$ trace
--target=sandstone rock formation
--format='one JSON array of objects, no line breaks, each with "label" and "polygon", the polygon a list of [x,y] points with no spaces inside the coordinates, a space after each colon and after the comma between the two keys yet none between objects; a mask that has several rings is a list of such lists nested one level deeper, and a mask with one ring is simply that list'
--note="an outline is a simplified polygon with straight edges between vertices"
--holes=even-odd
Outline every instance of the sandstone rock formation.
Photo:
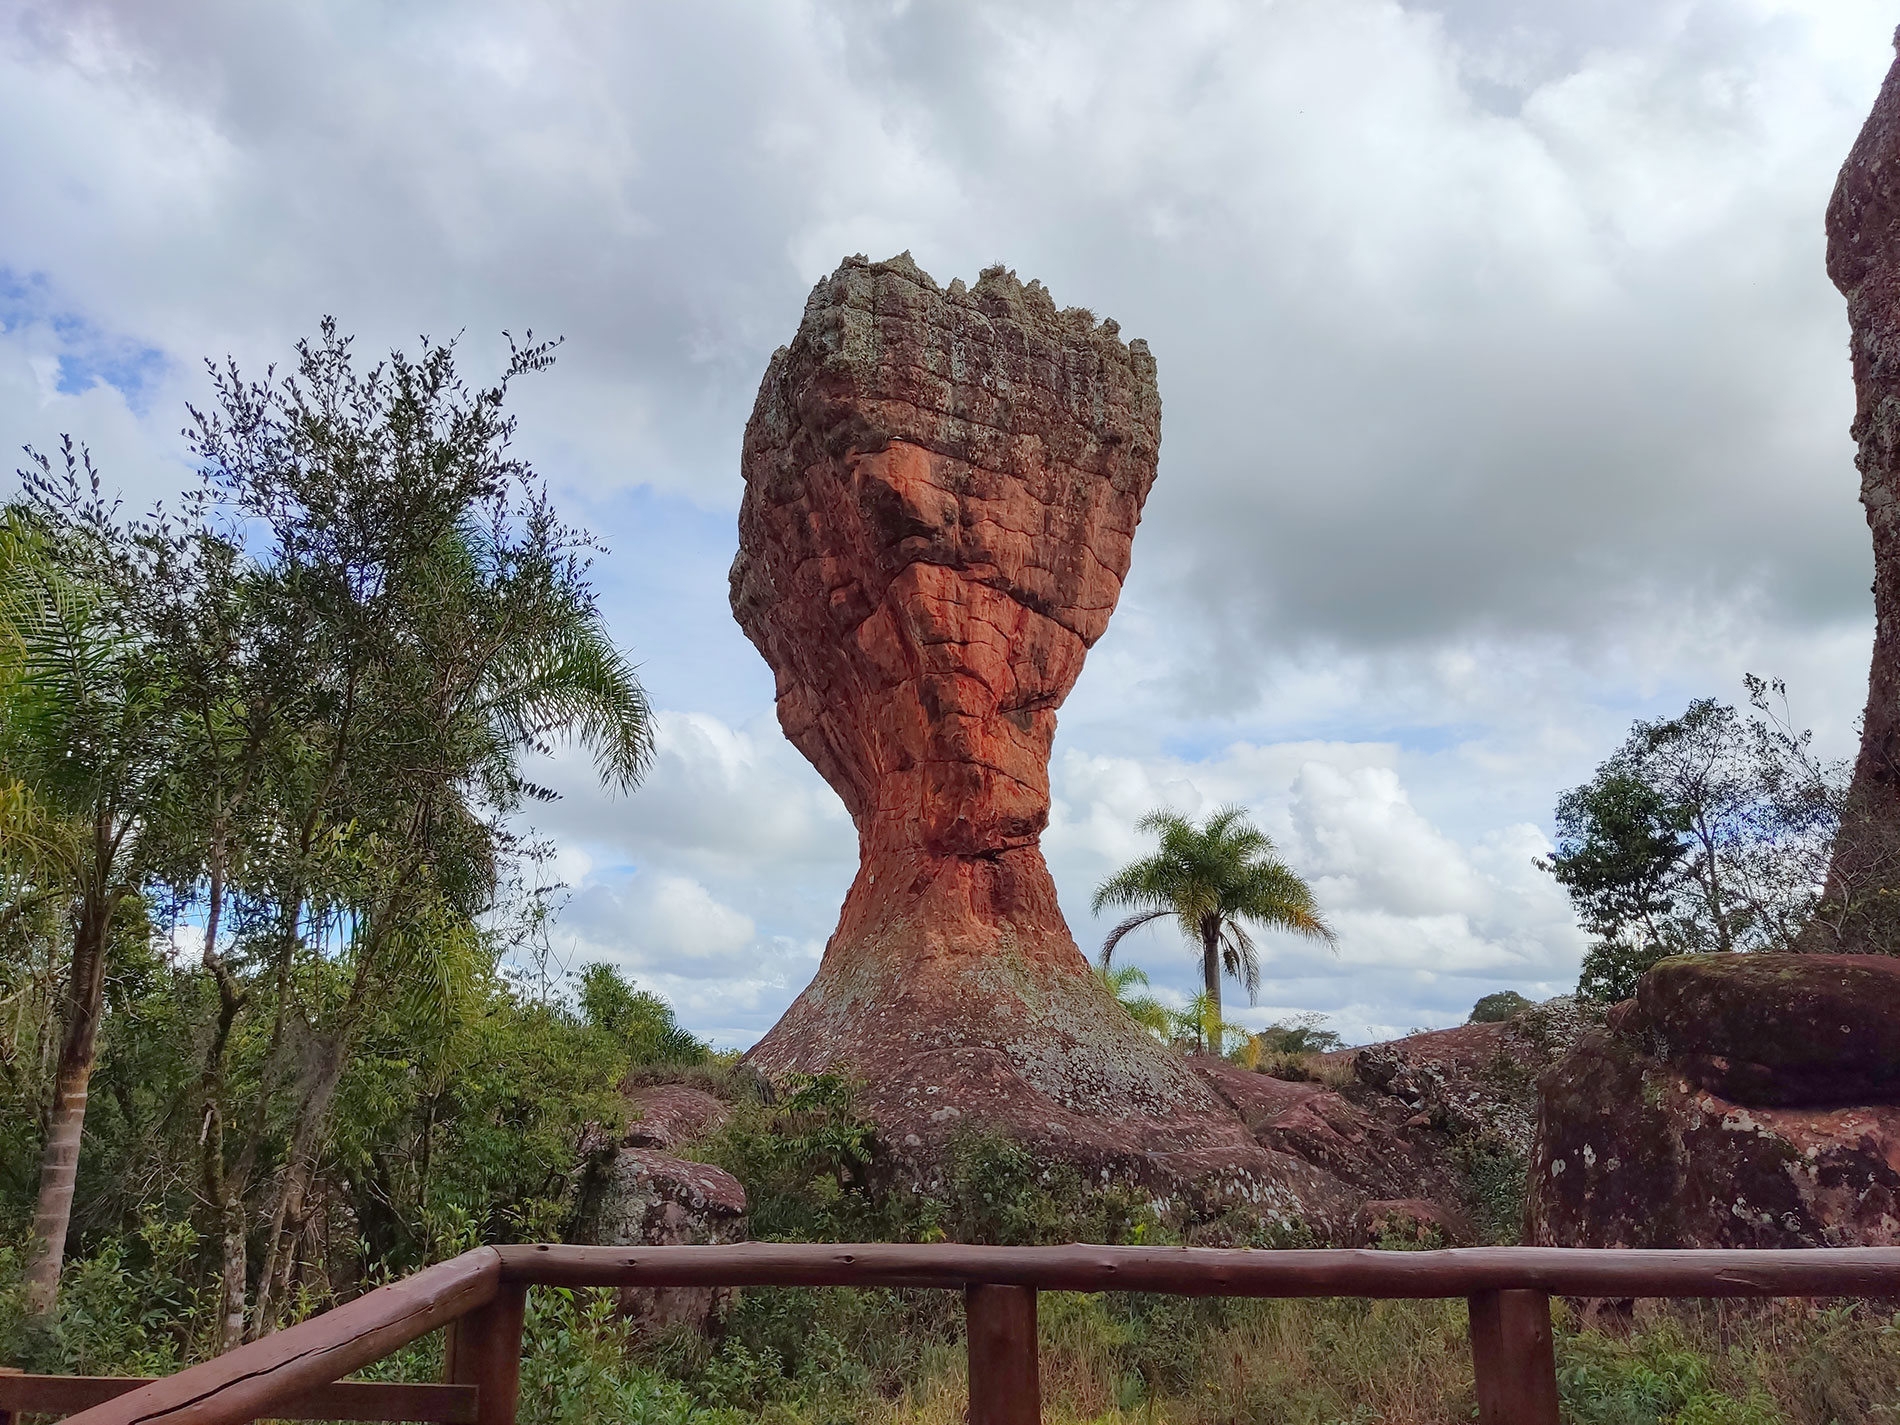
[{"label": "sandstone rock formation", "polygon": [[1140,1030],[1099,986],[1066,927],[1038,843],[1049,811],[1048,757],[1058,709],[1117,604],[1143,502],[1155,476],[1161,423],[1155,364],[1145,345],[999,268],[942,290],[905,255],[879,264],[851,258],[813,290],[794,342],[774,354],[745,434],[739,552],[730,577],[734,615],[776,673],[780,725],[843,799],[858,829],[861,865],[815,979],[750,1056],[770,1076],[842,1069],[866,1081],[865,1108],[895,1151],[923,1167],[966,1124],[999,1128],[1097,1173],[1326,1223],[1329,1187],[1309,1165],[1260,1147],[1209,1087]]},{"label": "sandstone rock formation", "polygon": [[[613,1160],[590,1241],[602,1246],[712,1244],[745,1240],[747,1201],[742,1184],[722,1169],[648,1148],[622,1148]],[[704,1332],[723,1311],[732,1291],[721,1288],[627,1288],[620,1293],[619,1311],[647,1335],[677,1324]]]},{"label": "sandstone rock formation", "polygon": [[1528,1239],[1539,1244],[1586,1246],[1739,1247],[1900,1244],[1900,962],[1887,957],[1764,954],[1694,956],[1660,963],[1642,979],[1636,999],[1614,1009],[1607,1028],[1586,1036],[1541,1082],[1539,1121],[1529,1176]]},{"label": "sandstone rock formation", "polygon": [[1857,404],[1852,433],[1858,444],[1861,498],[1872,535],[1876,626],[1862,739],[1843,821],[1835,843],[1822,908],[1804,933],[1801,948],[1813,951],[1900,953],[1900,63],[1898,59],[1887,75],[1874,107],[1839,175],[1826,215],[1828,274],[1847,300]]},{"label": "sandstone rock formation", "polygon": [[629,1085],[624,1091],[632,1119],[622,1142],[629,1147],[655,1149],[671,1152],[695,1140],[709,1136],[727,1122],[731,1115],[731,1106],[706,1090],[679,1083]]},{"label": "sandstone rock formation", "polygon": [[1353,1097],[1315,1082],[1292,1082],[1244,1069],[1220,1059],[1196,1055],[1192,1066],[1235,1110],[1258,1142],[1318,1167],[1346,1187],[1339,1213],[1363,1222],[1368,1203],[1427,1198],[1446,1205],[1442,1214],[1457,1214],[1463,1186],[1447,1162],[1441,1147],[1424,1123],[1407,1127],[1408,1112],[1381,1094],[1355,1091]]}]

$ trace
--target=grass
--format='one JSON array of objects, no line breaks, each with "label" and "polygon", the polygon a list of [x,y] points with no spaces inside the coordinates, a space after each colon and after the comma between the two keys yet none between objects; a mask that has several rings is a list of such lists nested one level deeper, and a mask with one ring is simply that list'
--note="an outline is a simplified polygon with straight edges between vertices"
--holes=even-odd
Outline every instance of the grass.
[{"label": "grass", "polygon": [[[961,1304],[953,1291],[752,1288],[739,1293],[715,1340],[688,1333],[641,1342],[615,1311],[612,1293],[539,1289],[531,1295],[522,1374],[522,1425],[962,1425],[966,1389]],[[1468,1425],[1474,1406],[1463,1301],[1271,1301],[1045,1293],[1039,1301],[1045,1420],[1064,1425]],[[1642,1303],[1628,1313],[1556,1304],[1559,1380],[1569,1425],[1900,1425],[1900,1327],[1889,1307],[1787,1303]],[[1254,1241],[1233,1223],[1171,1223],[1128,1192],[1095,1190],[1006,1141],[975,1134],[956,1143],[940,1198],[880,1189],[867,1130],[852,1113],[850,1084],[821,1077],[771,1101],[741,1099],[731,1124],[705,1149],[745,1178],[757,1230],[790,1240]],[[112,1374],[166,1372],[208,1352],[212,1302],[185,1226],[152,1220],[137,1235],[69,1264],[58,1331],[38,1340],[23,1329],[18,1253],[0,1246],[0,1363]],[[1521,1163],[1475,1142],[1464,1168],[1477,1204],[1489,1203],[1502,1232],[1521,1190]],[[425,1337],[375,1368],[376,1378],[429,1379],[440,1370],[440,1341]]]},{"label": "grass", "polygon": [[[1044,1293],[1039,1304],[1045,1420],[1116,1425],[1467,1425],[1474,1408],[1464,1305],[1459,1301],[1223,1301],[1144,1296]],[[1900,1415],[1900,1330],[1889,1311],[1859,1303],[1822,1307],[1792,1302],[1761,1304],[1657,1303],[1588,1320],[1560,1302],[1557,1307],[1559,1376],[1567,1420],[1576,1425],[1887,1425]],[[647,1347],[642,1366],[690,1396],[704,1425],[827,1425],[852,1420],[898,1425],[960,1425],[967,1381],[953,1294],[827,1291],[749,1291],[717,1347]]]}]

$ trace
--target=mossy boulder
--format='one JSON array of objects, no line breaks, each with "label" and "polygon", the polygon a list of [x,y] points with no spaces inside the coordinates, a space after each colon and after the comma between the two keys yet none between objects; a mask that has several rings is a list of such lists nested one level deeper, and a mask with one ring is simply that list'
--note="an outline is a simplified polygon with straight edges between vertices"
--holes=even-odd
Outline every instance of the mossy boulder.
[{"label": "mossy boulder", "polygon": [[1879,1019],[1900,1009],[1900,966],[1845,957],[1754,955],[1665,961],[1644,978],[1636,998],[1612,1012],[1607,1028],[1585,1036],[1539,1080],[1538,1120],[1528,1176],[1526,1239],[1539,1244],[1602,1247],[1780,1247],[1900,1244],[1900,1107],[1892,1103],[1891,1061],[1880,1058],[1899,1026]]},{"label": "mossy boulder", "polygon": [[1640,980],[1633,1008],[1618,1014],[1618,1027],[1696,1084],[1736,1102],[1759,1106],[1844,1105],[1900,1102],[1900,958],[1855,955],[1727,954],[1677,957],[1660,962]]}]

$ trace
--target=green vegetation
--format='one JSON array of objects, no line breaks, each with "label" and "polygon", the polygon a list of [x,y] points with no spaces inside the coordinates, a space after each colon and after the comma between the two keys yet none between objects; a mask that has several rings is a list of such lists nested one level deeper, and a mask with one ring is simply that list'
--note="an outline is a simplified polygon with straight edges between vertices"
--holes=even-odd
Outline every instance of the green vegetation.
[{"label": "green vegetation", "polygon": [[1205,1002],[1196,1024],[1203,1049],[1219,1054],[1223,1040],[1221,985],[1223,973],[1241,980],[1252,1000],[1259,988],[1259,954],[1247,927],[1249,922],[1329,941],[1333,938],[1305,881],[1276,857],[1273,843],[1235,806],[1214,811],[1201,826],[1175,813],[1159,809],[1140,820],[1137,829],[1159,833],[1159,850],[1126,866],[1097,888],[1091,906],[1097,912],[1110,905],[1134,910],[1106,936],[1100,954],[1102,967],[1109,967],[1115,948],[1128,933],[1155,920],[1173,917],[1188,944],[1201,953]]},{"label": "green vegetation", "polygon": [[1140,967],[1128,965],[1112,966],[1104,964],[1097,967],[1096,973],[1103,986],[1139,1025],[1164,1042],[1170,1040],[1175,1033],[1179,1017],[1158,1000],[1142,992],[1149,984],[1149,977]]},{"label": "green vegetation", "polygon": [[[577,742],[611,788],[634,787],[651,753],[650,713],[631,666],[607,634],[587,578],[588,537],[559,523],[531,470],[510,453],[509,385],[552,364],[552,344],[516,344],[496,385],[469,388],[446,345],[363,368],[328,321],[285,376],[248,382],[233,365],[211,369],[214,402],[189,414],[198,481],[171,512],[125,519],[82,447],[30,455],[19,498],[0,512],[0,880],[0,1231],[20,1235],[26,1309],[46,1333],[58,1334],[57,1290],[70,1233],[94,1259],[156,1212],[201,1234],[193,1261],[215,1273],[219,1342],[265,1333],[300,1302],[418,1259],[446,1234],[547,1226],[573,1161],[576,1124],[613,1114],[613,1077],[637,1056],[672,1056],[685,1046],[655,1029],[656,1006],[627,991],[611,1009],[632,1048],[556,1044],[555,1008],[502,982],[503,954],[537,934],[549,907],[527,883],[545,852],[518,823],[523,809],[552,795],[523,775],[523,754]],[[605,1016],[612,976],[582,987]]]},{"label": "green vegetation", "polygon": [[[527,1326],[522,1405],[524,1425],[579,1425],[598,1420],[714,1425],[956,1424],[965,1383],[959,1302],[950,1291],[748,1290],[737,1295],[715,1340],[687,1332],[637,1340],[605,1292],[536,1291]],[[1474,1403],[1462,1302],[1262,1301],[1045,1293],[1040,1313],[1047,1420],[1062,1422],[1193,1422],[1464,1422]],[[694,1153],[738,1173],[749,1191],[756,1233],[779,1238],[1308,1245],[1297,1232],[1266,1233],[1245,1219],[1184,1230],[1127,1190],[1099,1191],[1011,1142],[975,1132],[956,1142],[944,1177],[927,1194],[892,1189],[871,1130],[853,1110],[854,1084],[831,1075],[796,1082],[769,1098],[739,1068],[700,1052],[687,1076],[731,1101],[734,1117]],[[443,1207],[432,1214],[401,1192],[402,1172],[386,1174],[376,1191],[407,1203],[397,1217],[414,1235],[366,1278],[455,1251],[480,1236],[544,1235],[574,1206],[572,1166],[594,1110],[609,1110],[614,1076],[639,1055],[644,1026],[627,1008],[656,1002],[593,970],[574,1009],[500,987],[486,1014],[491,1034],[443,1077],[450,1098],[437,1105],[434,1182]],[[1584,1322],[1558,1306],[1559,1377],[1570,1419],[1607,1425],[1876,1425],[1900,1402],[1900,1327],[1885,1308],[1788,1302],[1765,1307],[1680,1305]],[[169,1370],[218,1349],[216,1258],[190,1220],[190,1193],[123,1232],[95,1235],[65,1273],[55,1353],[36,1364],[103,1373]],[[18,1252],[0,1252],[0,1350],[20,1361],[25,1319]],[[360,1160],[371,1173],[380,1157],[417,1172],[415,1108],[405,1122],[365,1122],[362,1142],[398,1145]],[[376,1368],[378,1379],[427,1379],[440,1372],[440,1342],[424,1338]],[[1511,1164],[1474,1161],[1468,1169],[1509,1199]],[[329,1299],[308,1280],[292,1310],[319,1310]],[[663,1011],[652,1024],[661,1039],[678,1033]]]},{"label": "green vegetation", "polygon": [[[632,789],[652,754],[645,693],[604,627],[586,574],[591,540],[559,523],[532,472],[510,454],[509,385],[550,365],[551,345],[516,346],[497,385],[469,388],[442,345],[363,369],[329,322],[283,379],[212,370],[213,402],[189,422],[200,482],[170,513],[124,518],[80,447],[30,457],[20,497],[0,510],[0,1363],[100,1374],[168,1373],[478,1242],[562,1238],[587,1220],[626,1117],[627,1083],[687,1080],[724,1098],[731,1116],[689,1153],[733,1172],[747,1188],[752,1235],[776,1239],[1312,1246],[1307,1228],[1241,1212],[1195,1221],[994,1134],[966,1130],[928,1181],[915,1185],[857,1111],[855,1084],[829,1074],[769,1087],[680,1028],[667,1004],[606,966],[550,973],[552,889],[536,883],[547,854],[520,817],[553,794],[526,775],[526,755],[574,741],[610,787]],[[961,1311],[949,1292],[753,1291],[738,1294],[717,1334],[636,1339],[608,1293],[537,1291],[528,1320],[522,1415],[526,1424],[954,1422],[962,1412]],[[1041,1304],[1051,1421],[1464,1421],[1473,1405],[1461,1303],[1237,1302],[1049,1293]],[[1611,955],[1776,942],[1812,891],[1760,848],[1810,847],[1835,811],[1802,735],[1701,703],[1673,723],[1643,724],[1595,781],[1567,797],[1554,869]],[[1102,885],[1095,902],[1133,910],[1102,947],[1102,984],[1147,1031],[1182,1048],[1210,1050],[1287,1079],[1336,1075],[1340,1038],[1309,1014],[1249,1034],[1221,1021],[1222,975],[1258,988],[1254,925],[1330,939],[1310,891],[1237,808],[1196,823],[1161,811],[1143,820],[1161,846]],[[1572,1418],[1590,1425],[1723,1425],[1891,1419],[1900,1402],[1900,1332],[1882,1310],[1789,1305],[1763,1310],[1680,1308],[1559,1324],[1562,1385]],[[1129,930],[1170,917],[1202,957],[1204,991],[1177,1014],[1143,993],[1144,973],[1109,961]],[[1480,1234],[1509,1241],[1521,1219],[1524,1161],[1494,1138],[1469,1130],[1454,1147]],[[380,1379],[425,1379],[440,1371],[440,1341],[422,1340],[373,1368]],[[1538,1034],[1537,1012],[1506,991],[1473,1009]],[[1390,1248],[1428,1245],[1431,1233],[1393,1231]]]},{"label": "green vegetation", "polygon": [[1816,910],[1847,788],[1846,765],[1819,761],[1811,751],[1811,732],[1795,730],[1787,712],[1785,686],[1750,676],[1745,680],[1753,718],[1712,699],[1696,700],[1679,718],[1636,721],[1621,747],[1600,766],[1590,782],[1564,793],[1557,804],[1557,847],[1541,865],[1565,888],[1592,943],[1583,965],[1579,995],[1602,1003],[1628,998],[1642,972],[1664,956],[1696,952],[1789,948]]},{"label": "green vegetation", "polygon": [[1516,991],[1504,990],[1485,996],[1476,1002],[1468,1018],[1468,1023],[1488,1023],[1509,1021],[1520,1013],[1532,1007],[1533,1002]]}]

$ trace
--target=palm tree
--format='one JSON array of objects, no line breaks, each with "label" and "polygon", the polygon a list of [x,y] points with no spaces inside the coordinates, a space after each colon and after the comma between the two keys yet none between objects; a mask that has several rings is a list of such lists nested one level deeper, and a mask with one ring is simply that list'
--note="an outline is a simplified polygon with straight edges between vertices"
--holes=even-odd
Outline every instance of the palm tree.
[{"label": "palm tree", "polygon": [[1201,950],[1212,1051],[1220,1052],[1222,971],[1242,981],[1252,1001],[1259,986],[1259,960],[1247,922],[1332,942],[1334,934],[1319,913],[1310,888],[1299,875],[1278,859],[1271,839],[1253,825],[1242,807],[1218,808],[1201,826],[1167,809],[1151,812],[1137,824],[1139,830],[1160,833],[1158,852],[1128,865],[1097,887],[1091,906],[1098,913],[1106,906],[1131,907],[1134,912],[1108,932],[1100,952],[1101,965],[1109,967],[1115,948],[1128,933],[1150,922],[1172,915],[1189,944]]},{"label": "palm tree", "polygon": [[[116,918],[141,890],[140,844],[165,768],[158,689],[163,677],[162,659],[116,628],[108,590],[92,560],[109,534],[99,521],[62,520],[56,501],[36,514],[17,503],[0,512],[0,789],[4,789],[3,860],[20,869],[30,856],[35,884],[14,886],[4,920],[32,902],[62,903],[70,918],[71,954],[60,1011],[60,1045],[43,1141],[40,1184],[24,1277],[28,1312],[48,1317],[53,1311],[71,1213],[77,1163],[102,1011],[104,975]],[[64,451],[70,511],[83,505],[71,445]],[[56,492],[59,483],[48,462],[35,455],[43,490]]]},{"label": "palm tree", "polygon": [[1137,966],[1111,967],[1105,964],[1096,969],[1097,978],[1118,1003],[1141,1027],[1157,1037],[1166,1040],[1174,1029],[1175,1016],[1165,1005],[1151,996],[1135,992],[1140,988],[1146,988],[1150,982],[1147,974]]},{"label": "palm tree", "polygon": [[[1245,1026],[1224,1021],[1204,991],[1191,997],[1184,1010],[1169,1012],[1170,1029],[1169,1036],[1174,1044],[1190,1046],[1195,1052],[1223,1052],[1224,1036],[1231,1035],[1244,1039],[1251,1039]],[[1245,1067],[1253,1067],[1250,1061]]]}]

